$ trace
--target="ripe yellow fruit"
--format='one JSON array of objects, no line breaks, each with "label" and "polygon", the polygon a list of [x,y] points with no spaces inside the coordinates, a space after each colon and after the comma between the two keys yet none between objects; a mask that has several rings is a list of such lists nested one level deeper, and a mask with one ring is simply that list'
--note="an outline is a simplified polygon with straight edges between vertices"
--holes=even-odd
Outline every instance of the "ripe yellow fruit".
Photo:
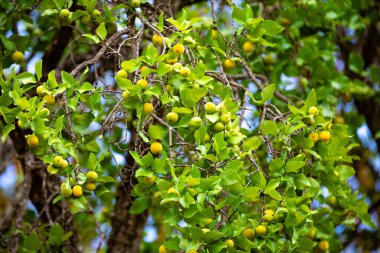
[{"label": "ripe yellow fruit", "polygon": [[205,142],[209,142],[210,140],[210,136],[207,132],[204,139]]},{"label": "ripe yellow fruit", "polygon": [[72,188],[72,192],[75,197],[79,197],[82,196],[83,192],[82,187],[80,185],[76,185]]},{"label": "ripe yellow fruit", "polygon": [[309,230],[308,231],[305,235],[306,237],[312,240],[313,239],[314,239],[316,232],[314,228],[312,228]]},{"label": "ripe yellow fruit", "polygon": [[47,168],[47,172],[50,174],[55,174],[60,170],[52,165],[49,165]]},{"label": "ripe yellow fruit", "polygon": [[55,102],[55,97],[51,95],[45,95],[43,98],[43,99],[47,105],[53,105]]},{"label": "ripe yellow fruit", "polygon": [[46,91],[43,85],[41,85],[36,88],[36,92],[38,96],[43,96],[47,95]]},{"label": "ripe yellow fruit", "polygon": [[163,41],[160,35],[156,34],[154,34],[152,38],[152,43],[156,46],[161,46],[163,45]]},{"label": "ripe yellow fruit", "polygon": [[218,32],[217,29],[212,29],[212,39],[214,39],[214,41],[217,37]]},{"label": "ripe yellow fruit", "polygon": [[123,100],[127,100],[127,99],[129,95],[129,91],[127,90],[125,90],[122,94],[122,96]]},{"label": "ripe yellow fruit", "polygon": [[150,103],[144,103],[143,107],[143,111],[145,114],[149,114],[149,113],[153,112],[154,109],[152,104]]},{"label": "ripe yellow fruit", "polygon": [[205,111],[207,114],[211,114],[215,112],[216,111],[216,107],[214,103],[210,102],[207,102],[205,105]]},{"label": "ripe yellow fruit", "polygon": [[184,66],[180,63],[178,62],[174,64],[173,65],[173,69],[177,72],[179,72],[183,67]]},{"label": "ripe yellow fruit", "polygon": [[230,249],[234,247],[234,241],[231,239],[230,239],[226,240],[227,249],[228,248]]},{"label": "ripe yellow fruit", "polygon": [[148,184],[153,185],[156,181],[156,176],[153,175],[152,177],[144,177],[144,182],[146,182]]},{"label": "ripe yellow fruit", "polygon": [[191,72],[189,68],[187,67],[183,67],[180,71],[180,75],[185,77],[189,76]]},{"label": "ripe yellow fruit", "polygon": [[319,112],[317,107],[313,106],[311,107],[310,107],[308,111],[310,115],[311,114],[314,115],[318,115]]},{"label": "ripe yellow fruit", "polygon": [[185,49],[185,47],[181,44],[176,44],[173,48],[173,50],[176,54],[181,55],[184,53]]},{"label": "ripe yellow fruit", "polygon": [[249,228],[245,229],[242,233],[242,235],[246,237],[247,239],[252,240],[254,237],[255,233],[253,229]]},{"label": "ripe yellow fruit", "polygon": [[167,193],[174,193],[178,195],[179,195],[178,191],[172,187],[168,189]]},{"label": "ripe yellow fruit", "polygon": [[91,17],[94,19],[96,19],[96,18],[101,16],[101,12],[98,10],[94,9],[91,13]]},{"label": "ripe yellow fruit", "polygon": [[217,122],[214,126],[214,131],[216,132],[220,132],[225,130],[225,127],[223,123],[219,122]]},{"label": "ripe yellow fruit", "polygon": [[140,1],[138,0],[132,0],[131,2],[131,6],[135,8],[141,7],[140,6]]},{"label": "ripe yellow fruit", "polygon": [[97,180],[98,176],[97,172],[93,171],[89,171],[86,173],[86,177],[88,181],[93,182]]},{"label": "ripe yellow fruit", "polygon": [[272,222],[274,217],[273,216],[272,214],[265,214],[263,217],[264,221],[269,222],[267,223],[271,223]]},{"label": "ripe yellow fruit", "polygon": [[308,136],[308,138],[312,140],[314,143],[318,142],[319,138],[319,137],[318,133],[312,132],[314,133],[310,133]]},{"label": "ripe yellow fruit", "polygon": [[150,150],[152,154],[157,154],[155,155],[161,154],[162,150],[162,146],[161,143],[157,142],[153,142],[150,147]]},{"label": "ripe yellow fruit", "polygon": [[166,59],[166,62],[169,64],[174,64],[178,62],[178,59],[176,58],[168,59],[170,58]]},{"label": "ripe yellow fruit", "polygon": [[19,51],[15,51],[12,55],[11,58],[14,63],[19,64],[23,62],[24,62],[24,55],[23,53]]},{"label": "ripe yellow fruit", "polygon": [[257,235],[261,236],[265,236],[267,233],[267,227],[264,225],[260,225],[258,226],[257,226],[255,230]]},{"label": "ripe yellow fruit", "polygon": [[159,253],[169,253],[169,252],[164,245],[161,245],[159,248]]},{"label": "ripe yellow fruit", "polygon": [[22,129],[26,128],[25,127],[25,123],[21,120],[18,120],[17,123],[18,126]]},{"label": "ripe yellow fruit", "polygon": [[94,191],[96,188],[96,184],[92,182],[86,182],[85,187],[86,190],[89,191]]},{"label": "ripe yellow fruit", "polygon": [[254,47],[255,48],[253,43],[249,41],[248,41],[243,44],[243,48],[244,52],[248,53],[252,53],[254,51]]},{"label": "ripe yellow fruit", "polygon": [[55,167],[64,169],[66,164],[64,161],[65,160],[61,157],[63,156],[55,156],[53,159],[53,166],[55,166]]},{"label": "ripe yellow fruit", "polygon": [[224,70],[228,71],[234,69],[236,64],[235,63],[234,61],[230,59],[226,59],[223,63],[223,66]]},{"label": "ripe yellow fruit", "polygon": [[327,251],[329,248],[329,242],[327,240],[323,240],[318,243],[318,248],[323,251]]},{"label": "ripe yellow fruit", "polygon": [[128,75],[126,71],[127,70],[121,69],[116,73],[116,76],[123,78],[127,78],[127,74]]},{"label": "ripe yellow fruit", "polygon": [[195,249],[190,249],[192,250],[187,251],[187,253],[195,253],[199,252]]},{"label": "ripe yellow fruit", "polygon": [[148,86],[148,84],[146,80],[145,79],[141,79],[137,81],[136,85],[141,87],[141,88],[145,90]]},{"label": "ripe yellow fruit", "polygon": [[320,132],[319,137],[320,140],[324,142],[328,142],[331,138],[331,136],[330,132],[325,130],[325,131]]},{"label": "ripe yellow fruit", "polygon": [[30,147],[35,147],[39,144],[39,140],[37,136],[33,135],[32,135],[28,137],[27,138],[27,143],[29,146]]},{"label": "ripe yellow fruit", "polygon": [[179,118],[178,114],[175,112],[169,112],[166,116],[166,120],[168,123],[173,124],[177,122]]}]

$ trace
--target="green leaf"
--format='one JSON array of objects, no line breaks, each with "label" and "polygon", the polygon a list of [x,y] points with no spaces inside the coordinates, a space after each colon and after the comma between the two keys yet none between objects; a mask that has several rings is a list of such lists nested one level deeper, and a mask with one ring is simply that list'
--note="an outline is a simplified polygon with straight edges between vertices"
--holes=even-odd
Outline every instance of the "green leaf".
[{"label": "green leaf", "polygon": [[286,172],[291,172],[298,173],[302,167],[306,164],[304,161],[288,161],[285,166]]},{"label": "green leaf", "polygon": [[314,89],[312,89],[305,102],[305,105],[307,109],[312,106],[318,105],[317,104],[317,98],[316,93]]},{"label": "green leaf", "polygon": [[171,71],[170,70],[173,68],[170,65],[162,62],[160,62],[157,68],[157,73],[158,77],[161,77],[167,73]]},{"label": "green leaf", "polygon": [[15,129],[15,125],[13,124],[8,124],[10,125],[6,125],[3,129],[2,137],[1,138],[3,143],[4,143],[10,132]]},{"label": "green leaf", "polygon": [[244,192],[242,198],[243,196],[244,201],[248,202],[252,202],[256,201],[260,199],[260,188],[256,187],[247,187]]},{"label": "green leaf", "polygon": [[89,91],[95,91],[95,88],[88,82],[84,82],[80,88],[78,89],[79,93],[83,93]]},{"label": "green leaf", "polygon": [[351,52],[349,56],[349,69],[354,72],[359,74],[363,71],[364,67],[364,61],[362,57],[357,53],[355,52]]},{"label": "green leaf", "polygon": [[125,90],[126,90],[132,87],[132,82],[128,79],[117,76],[116,75],[116,79],[117,85],[118,85],[120,89]]},{"label": "green leaf", "polygon": [[186,193],[185,196],[180,198],[179,203],[185,208],[189,208],[191,204],[194,204],[195,202],[194,198],[188,193]]},{"label": "green leaf", "polygon": [[33,74],[28,72],[24,72],[20,74],[15,78],[21,83],[24,84],[34,83],[36,82],[35,78]]},{"label": "green leaf", "polygon": [[221,173],[222,183],[225,185],[231,185],[240,182],[241,178],[239,174],[234,170],[229,169],[231,170],[226,170]]},{"label": "green leaf", "polygon": [[275,88],[275,84],[272,84],[267,86],[261,91],[262,103],[266,103],[265,102],[272,99],[273,97],[274,90]]},{"label": "green leaf", "polygon": [[164,129],[159,125],[149,125],[149,130],[148,128],[149,135],[152,139],[156,139],[161,140],[163,137],[163,133]]},{"label": "green leaf", "polygon": [[300,189],[306,188],[305,187],[305,186],[307,187],[311,187],[311,185],[307,177],[303,174],[299,174],[294,176],[295,182],[296,187]]},{"label": "green leaf", "polygon": [[207,87],[203,87],[195,90],[194,89],[186,88],[183,89],[180,94],[181,101],[183,105],[189,108],[191,108],[203,97],[207,94],[208,90],[208,88]]},{"label": "green leaf", "polygon": [[233,20],[239,24],[244,24],[246,20],[246,15],[245,11],[235,6],[233,8],[232,16]]},{"label": "green leaf", "polygon": [[136,59],[131,59],[127,61],[123,61],[121,64],[121,67],[128,72],[131,73],[139,69],[140,65],[140,61]]},{"label": "green leaf", "polygon": [[132,151],[130,150],[129,152],[134,159],[137,164],[141,166],[143,166],[143,164],[138,153],[134,151]]},{"label": "green leaf", "polygon": [[193,112],[194,111],[190,109],[185,107],[174,107],[172,110],[172,111],[177,113],[180,114],[192,114]]},{"label": "green leaf", "polygon": [[261,137],[257,136],[253,136],[255,137],[251,137],[246,140],[243,145],[243,149],[244,151],[248,151],[257,150],[260,146],[262,143]]},{"label": "green leaf", "polygon": [[97,142],[95,141],[97,140],[93,140],[91,141],[86,144],[85,143],[85,148],[89,151],[94,152],[96,153],[100,151],[100,148]]},{"label": "green leaf", "polygon": [[156,61],[158,57],[159,54],[157,49],[156,48],[153,44],[150,44],[147,48],[145,52],[145,54],[147,61],[151,64],[149,65],[153,65]]},{"label": "green leaf", "polygon": [[94,153],[90,153],[89,157],[87,161],[87,168],[90,170],[95,170],[97,163],[96,155]]},{"label": "green leaf", "polygon": [[63,128],[63,121],[65,116],[63,115],[59,116],[56,120],[55,125],[55,129],[54,129],[56,137],[62,130]]},{"label": "green leaf", "polygon": [[261,27],[265,30],[265,34],[270,35],[275,35],[281,32],[284,28],[278,24],[274,21],[270,20],[266,20],[261,23]]},{"label": "green leaf", "polygon": [[277,133],[277,126],[275,122],[268,120],[266,120],[261,123],[260,127],[262,134],[266,135],[270,134],[271,135],[276,135]]},{"label": "green leaf", "polygon": [[83,34],[83,36],[88,38],[95,42],[96,44],[100,42],[99,38],[95,35],[87,33]]},{"label": "green leaf", "polygon": [[107,30],[106,29],[105,24],[104,22],[100,24],[96,29],[96,33],[102,41],[106,38],[107,34]]},{"label": "green leaf", "polygon": [[38,80],[40,80],[42,76],[42,60],[39,60],[35,65],[35,72]]}]

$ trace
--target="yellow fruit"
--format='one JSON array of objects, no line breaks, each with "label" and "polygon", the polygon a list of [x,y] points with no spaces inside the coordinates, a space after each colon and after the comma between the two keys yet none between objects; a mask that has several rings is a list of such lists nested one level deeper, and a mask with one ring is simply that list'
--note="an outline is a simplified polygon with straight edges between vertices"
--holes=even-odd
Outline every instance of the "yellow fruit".
[{"label": "yellow fruit", "polygon": [[162,150],[162,146],[161,143],[157,142],[153,142],[150,147],[150,150],[152,154],[161,154]]},{"label": "yellow fruit", "polygon": [[146,182],[148,184],[152,185],[156,182],[156,178],[154,175],[151,177],[144,177],[144,182]]},{"label": "yellow fruit", "polygon": [[211,229],[204,228],[202,228],[201,231],[205,234],[211,231],[209,230]]},{"label": "yellow fruit", "polygon": [[159,253],[169,253],[169,252],[164,245],[161,245],[159,248]]},{"label": "yellow fruit", "polygon": [[231,70],[235,68],[235,62],[233,60],[227,59],[223,62],[223,66],[224,70],[229,71],[227,70]]},{"label": "yellow fruit", "polygon": [[229,113],[223,113],[220,117],[220,121],[224,124],[228,124],[231,120],[231,117]]},{"label": "yellow fruit", "polygon": [[187,251],[187,253],[195,253],[199,252],[195,249],[190,249],[192,250]]},{"label": "yellow fruit", "polygon": [[168,189],[167,193],[174,193],[178,195],[179,195],[178,191],[172,187]]},{"label": "yellow fruit", "polygon": [[265,236],[267,234],[267,230],[266,226],[262,225],[258,225],[260,226],[257,226],[255,230],[256,230],[256,234],[260,236]]},{"label": "yellow fruit", "polygon": [[86,173],[86,177],[88,181],[93,182],[97,180],[98,176],[98,174],[94,171],[89,171]]},{"label": "yellow fruit", "polygon": [[199,117],[195,116],[194,118],[193,116],[189,123],[190,125],[196,127],[200,127],[201,123],[202,123],[202,119]]},{"label": "yellow fruit", "polygon": [[230,249],[234,247],[234,241],[231,239],[230,239],[226,240],[227,249],[228,248]]},{"label": "yellow fruit", "polygon": [[318,243],[318,248],[323,251],[327,251],[329,248],[329,242],[327,240],[323,240]]},{"label": "yellow fruit", "polygon": [[314,239],[316,233],[314,228],[311,228],[305,235],[306,237],[312,240],[313,239]]},{"label": "yellow fruit", "polygon": [[59,16],[61,17],[59,18],[66,19],[69,17],[70,13],[71,12],[67,9],[62,9],[60,12]]},{"label": "yellow fruit", "polygon": [[214,103],[210,102],[207,102],[205,105],[205,111],[207,114],[211,114],[215,112],[216,111],[216,107]]},{"label": "yellow fruit", "polygon": [[177,122],[179,118],[178,114],[175,112],[169,112],[166,116],[166,120],[168,123],[173,124]]},{"label": "yellow fruit", "polygon": [[50,95],[45,95],[43,98],[43,99],[47,105],[53,105],[55,102],[55,100],[54,96]]},{"label": "yellow fruit", "polygon": [[273,211],[275,210],[269,209],[265,209],[264,211],[264,215],[265,215],[269,214],[273,216],[275,212]]},{"label": "yellow fruit", "polygon": [[189,76],[191,72],[189,68],[187,67],[183,67],[180,71],[180,75],[185,77]]},{"label": "yellow fruit", "polygon": [[244,236],[250,240],[252,240],[254,237],[255,233],[253,229],[249,228],[245,229],[242,233],[243,237]]},{"label": "yellow fruit", "polygon": [[141,79],[137,81],[136,85],[140,86],[142,89],[146,89],[148,86],[148,84],[146,80],[145,79]]},{"label": "yellow fruit", "polygon": [[263,217],[264,221],[268,222],[269,223],[273,221],[273,215],[271,214],[265,214]]},{"label": "yellow fruit", "polygon": [[89,15],[85,15],[81,17],[81,20],[84,25],[89,25],[91,21],[91,17]]},{"label": "yellow fruit", "polygon": [[204,224],[207,225],[211,224],[213,221],[213,219],[211,218],[205,218],[204,220]]},{"label": "yellow fruit", "polygon": [[344,118],[340,116],[338,116],[335,118],[335,122],[338,124],[344,124],[345,122]]},{"label": "yellow fruit", "polygon": [[310,133],[308,136],[308,138],[312,140],[315,144],[317,141],[318,143],[319,137],[318,133],[313,132],[315,133]]},{"label": "yellow fruit", "polygon": [[165,86],[165,91],[169,93],[171,92],[172,88],[173,87],[169,84]]},{"label": "yellow fruit", "polygon": [[53,159],[53,166],[57,167],[58,168],[63,168],[64,164],[65,166],[64,159],[61,157],[63,156],[55,156]]},{"label": "yellow fruit", "polygon": [[122,94],[122,96],[123,100],[127,100],[127,99],[129,95],[129,91],[127,90],[125,90]]},{"label": "yellow fruit", "polygon": [[178,59],[177,58],[169,59],[170,58],[166,59],[166,62],[169,64],[173,64],[177,63]]},{"label": "yellow fruit", "polygon": [[321,133],[320,131],[319,138],[320,140],[324,142],[327,142],[331,139],[331,135],[329,131],[322,131]]},{"label": "yellow fruit", "polygon": [[264,63],[270,65],[274,64],[275,62],[275,58],[271,55],[266,55],[264,58]]},{"label": "yellow fruit", "polygon": [[153,112],[154,109],[152,104],[150,103],[144,103],[143,107],[143,111],[145,114],[149,114],[149,113]]},{"label": "yellow fruit", "polygon": [[163,41],[160,35],[156,34],[154,34],[152,38],[152,43],[157,46],[161,46],[163,45]]},{"label": "yellow fruit", "polygon": [[92,182],[86,182],[85,187],[86,190],[89,191],[94,191],[96,188],[96,184]]},{"label": "yellow fruit", "polygon": [[124,69],[120,69],[116,74],[116,76],[123,78],[127,78],[127,74],[128,75],[126,71]]},{"label": "yellow fruit", "polygon": [[219,132],[224,131],[225,127],[223,123],[219,122],[217,122],[214,126],[214,130],[215,132]]},{"label": "yellow fruit", "polygon": [[183,67],[184,66],[180,63],[178,62],[174,64],[173,65],[173,69],[177,72],[179,72]]},{"label": "yellow fruit", "polygon": [[46,91],[43,85],[41,85],[36,88],[36,92],[38,96],[43,96],[47,95]]},{"label": "yellow fruit", "polygon": [[210,136],[207,132],[204,139],[205,142],[209,142],[210,140]]},{"label": "yellow fruit", "polygon": [[50,174],[56,174],[57,173],[59,169],[53,166],[54,165],[49,165],[47,168],[47,172]]},{"label": "yellow fruit", "polygon": [[217,29],[212,29],[212,38],[215,40],[217,37],[218,32]]},{"label": "yellow fruit", "polygon": [[96,19],[96,18],[101,16],[101,12],[98,10],[94,9],[91,13],[91,17],[94,19]]},{"label": "yellow fruit", "polygon": [[135,8],[141,7],[140,6],[140,1],[138,0],[132,0],[131,2],[131,6]]},{"label": "yellow fruit", "polygon": [[24,62],[24,55],[23,53],[19,51],[15,51],[12,55],[11,58],[14,63],[19,64],[23,62]]},{"label": "yellow fruit", "polygon": [[83,192],[82,187],[78,185],[75,185],[72,189],[73,194],[75,197],[79,197],[82,196]]},{"label": "yellow fruit", "polygon": [[314,115],[318,115],[319,112],[317,107],[313,106],[311,107],[310,107],[308,111],[310,115],[311,114]]},{"label": "yellow fruit", "polygon": [[22,129],[26,128],[25,127],[25,123],[21,120],[18,120],[17,123],[18,126]]},{"label": "yellow fruit", "polygon": [[185,47],[181,44],[176,44],[173,48],[173,50],[176,54],[181,55],[184,53],[185,49]]},{"label": "yellow fruit", "polygon": [[146,66],[144,65],[140,67],[139,71],[142,72],[148,69],[150,69]]},{"label": "yellow fruit", "polygon": [[280,21],[281,25],[284,26],[289,26],[290,22],[290,20],[286,18],[282,18]]},{"label": "yellow fruit", "polygon": [[37,136],[33,135],[32,135],[28,137],[27,138],[27,143],[29,146],[30,147],[35,147],[39,144],[39,140]]},{"label": "yellow fruit", "polygon": [[252,53],[254,50],[254,44],[252,42],[248,41],[243,44],[243,48],[244,52],[248,53]]}]

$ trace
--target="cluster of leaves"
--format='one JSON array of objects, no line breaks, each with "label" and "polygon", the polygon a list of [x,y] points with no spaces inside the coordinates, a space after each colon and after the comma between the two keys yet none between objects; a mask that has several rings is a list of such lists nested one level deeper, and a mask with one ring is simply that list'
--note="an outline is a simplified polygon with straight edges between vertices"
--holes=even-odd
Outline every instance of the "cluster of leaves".
[{"label": "cluster of leaves", "polygon": [[[113,72],[115,83],[107,84],[99,77],[100,83],[91,83],[85,80],[93,72],[87,67],[78,79],[71,73],[50,71],[46,80],[42,80],[42,61],[35,64],[35,74],[24,71],[18,74],[13,69],[11,74],[1,78],[0,112],[4,120],[1,126],[3,142],[17,126],[24,130],[31,151],[46,164],[49,173],[58,174],[65,178],[62,193],[54,201],[68,201],[73,212],[88,208],[87,200],[93,197],[110,205],[113,196],[110,192],[126,170],[134,170],[137,181],[131,194],[135,199],[129,213],[140,214],[148,210],[166,235],[159,252],[170,250],[192,252],[220,252],[234,249],[234,252],[249,252],[253,249],[273,252],[284,251],[310,252],[322,241],[327,247],[318,246],[321,251],[330,248],[334,253],[342,248],[335,234],[335,227],[340,224],[352,230],[360,219],[364,224],[372,226],[365,201],[345,183],[355,173],[351,166],[354,157],[347,153],[355,147],[346,125],[333,123],[331,109],[325,104],[319,105],[316,94],[328,92],[322,88],[316,91],[308,87],[308,79],[302,83],[309,91],[305,100],[299,99],[295,105],[276,85],[267,83],[265,78],[256,79],[252,69],[259,75],[271,74],[272,82],[279,83],[281,70],[299,76],[299,71],[286,60],[276,64],[286,54],[284,37],[277,35],[284,30],[277,22],[257,17],[250,5],[241,8],[231,6],[232,19],[237,25],[234,30],[221,30],[222,25],[217,24],[210,29],[212,22],[210,18],[194,17],[184,10],[180,18],[165,18],[163,12],[149,29],[137,31],[152,37],[153,43],[142,40],[143,49],[141,55],[121,62],[118,70]],[[71,7],[71,1],[41,1],[40,17],[62,25],[76,24],[86,31],[81,36],[86,42],[102,45],[116,32],[116,23],[124,24],[123,9],[127,9],[138,17],[143,14],[126,4],[117,4],[110,9],[104,4],[102,13],[95,9],[96,1],[78,1],[78,5],[86,8],[62,15],[62,11]],[[7,68],[11,63],[10,57],[16,50],[25,51],[34,43],[29,34],[26,38],[1,35],[3,64]],[[306,45],[299,50],[300,57],[296,63],[300,66],[316,64],[315,58],[310,58],[313,48]],[[115,153],[123,154],[127,150],[135,161],[122,169],[111,163]],[[84,196],[73,188],[93,182],[87,171],[96,171],[96,189],[85,186]],[[315,141],[309,134],[327,132],[330,137]],[[324,58],[326,64],[317,68],[333,68],[333,56],[329,55]],[[55,159],[59,155],[69,162],[67,166],[57,166]],[[245,121],[256,125],[251,129],[245,129]],[[34,22],[26,15],[21,18],[30,23]],[[91,21],[95,25],[93,30],[87,29]],[[28,9],[31,3],[16,7]],[[124,137],[134,131],[133,139]],[[317,112],[310,113],[311,107],[317,107]],[[2,19],[12,25],[12,18]],[[5,3],[4,8],[15,9]],[[256,48],[244,46],[248,42]],[[358,91],[356,83],[349,83]],[[73,195],[65,193],[72,188]],[[287,102],[281,101],[280,97],[286,97]],[[141,18],[141,23],[149,22]],[[297,31],[289,30],[291,35]]]}]

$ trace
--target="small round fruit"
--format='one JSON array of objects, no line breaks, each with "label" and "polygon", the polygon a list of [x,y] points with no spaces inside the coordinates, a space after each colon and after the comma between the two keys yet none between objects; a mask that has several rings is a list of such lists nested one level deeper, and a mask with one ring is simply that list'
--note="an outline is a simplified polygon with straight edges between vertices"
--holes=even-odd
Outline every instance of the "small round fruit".
[{"label": "small round fruit", "polygon": [[245,229],[242,233],[242,235],[246,237],[247,239],[252,240],[254,237],[255,233],[253,229],[249,228]]},{"label": "small round fruit", "polygon": [[101,12],[98,10],[94,9],[91,13],[91,17],[94,19],[96,19],[96,18],[101,16]]},{"label": "small round fruit", "polygon": [[329,242],[327,240],[323,240],[318,243],[318,248],[323,251],[327,251],[329,248]]},{"label": "small round fruit", "polygon": [[65,183],[62,183],[60,189],[61,187],[61,193],[62,197],[67,198],[71,197],[73,192],[74,191],[70,188],[66,188]]},{"label": "small round fruit", "polygon": [[314,228],[310,228],[312,229],[309,229],[305,235],[306,237],[312,240],[313,239],[314,239],[316,232]]},{"label": "small round fruit", "polygon": [[153,112],[154,109],[152,104],[150,103],[144,103],[143,107],[143,111],[145,114],[149,114],[149,113]]},{"label": "small round fruit", "polygon": [[122,94],[122,96],[123,100],[127,100],[127,99],[129,95],[129,91],[127,90],[125,90]]},{"label": "small round fruit", "polygon": [[248,41],[243,44],[243,48],[244,52],[248,53],[252,53],[254,50],[254,44],[252,42]]},{"label": "small round fruit", "polygon": [[205,143],[206,142],[209,142],[210,140],[210,136],[207,132],[204,138]]},{"label": "small round fruit", "polygon": [[196,116],[194,118],[193,116],[189,123],[191,126],[196,127],[200,127],[202,122],[202,119],[200,117]]},{"label": "small round fruit", "polygon": [[89,25],[91,20],[91,19],[90,15],[83,15],[81,18],[81,22],[85,25]]},{"label": "small round fruit", "polygon": [[48,173],[51,174],[56,174],[59,170],[59,169],[52,165],[48,165],[47,170]]},{"label": "small round fruit", "polygon": [[33,135],[32,135],[28,137],[27,138],[27,143],[29,147],[35,147],[39,144],[39,140],[37,136]]},{"label": "small round fruit", "polygon": [[270,65],[274,64],[275,62],[275,58],[271,55],[266,55],[264,58],[264,63]]},{"label": "small round fruit", "polygon": [[168,189],[167,193],[174,193],[178,195],[179,195],[178,191],[172,187]]},{"label": "small round fruit", "polygon": [[141,88],[145,90],[148,86],[148,84],[146,80],[145,79],[141,79],[137,81],[136,85],[141,87]]},{"label": "small round fruit", "polygon": [[61,19],[68,19],[68,18],[70,15],[70,11],[67,9],[63,9],[61,10],[59,15]]},{"label": "small round fruit", "polygon": [[265,209],[264,211],[264,215],[271,214],[269,215],[274,215],[275,211],[274,213],[274,210],[270,209]]},{"label": "small round fruit", "polygon": [[53,159],[53,166],[60,168],[64,165],[63,162],[64,160],[62,156],[55,156]]},{"label": "small round fruit", "polygon": [[191,72],[189,68],[187,67],[183,67],[180,71],[180,75],[185,77],[189,76]]},{"label": "small round fruit", "polygon": [[173,124],[177,122],[179,118],[178,114],[175,112],[169,112],[166,116],[166,120],[168,123]]},{"label": "small round fruit", "polygon": [[82,196],[83,192],[82,187],[79,185],[75,185],[72,189],[73,194],[75,197],[79,197]]},{"label": "small round fruit", "polygon": [[156,46],[161,46],[163,45],[163,41],[160,35],[156,34],[154,34],[152,38],[152,43]]},{"label": "small round fruit", "polygon": [[319,138],[320,140],[324,142],[327,142],[331,139],[331,135],[329,131],[322,131],[321,133],[320,131]]},{"label": "small round fruit", "polygon": [[86,190],[89,191],[94,191],[96,188],[96,183],[90,182],[86,182],[85,187]]},{"label": "small round fruit", "polygon": [[183,67],[184,66],[180,63],[178,62],[174,64],[173,63],[173,68],[176,72],[180,72],[180,71]]},{"label": "small round fruit", "polygon": [[144,182],[148,184],[153,185],[156,181],[156,176],[153,175],[152,177],[144,177]]},{"label": "small round fruit", "polygon": [[337,206],[338,202],[337,198],[333,195],[330,196],[326,198],[326,203],[332,207],[333,207]]},{"label": "small round fruit", "polygon": [[165,86],[165,91],[169,93],[171,92],[172,88],[173,87],[169,84]]},{"label": "small round fruit", "polygon": [[177,44],[173,47],[173,51],[177,54],[180,55],[184,54],[185,48],[182,44]]},{"label": "small round fruit", "polygon": [[229,113],[223,113],[220,117],[220,121],[224,124],[228,124],[231,120],[231,117]]},{"label": "small round fruit", "polygon": [[153,142],[150,147],[150,149],[151,153],[156,155],[161,154],[162,150],[162,146],[161,143],[157,142]]},{"label": "small round fruit", "polygon": [[127,70],[121,69],[116,73],[116,76],[123,78],[127,78],[128,75],[126,71]]},{"label": "small round fruit", "polygon": [[212,38],[214,41],[217,37],[218,32],[217,29],[212,29]]},{"label": "small round fruit", "polygon": [[267,233],[267,227],[264,225],[260,225],[258,226],[257,226],[255,230],[257,235],[261,236],[265,236]]},{"label": "small round fruit", "polygon": [[308,138],[312,140],[315,144],[317,141],[318,143],[319,137],[318,133],[313,132],[315,133],[310,133],[308,136]]},{"label": "small round fruit", "polygon": [[302,86],[306,87],[308,84],[308,79],[304,77],[301,77],[300,80],[300,84],[301,82]]},{"label": "small round fruit", "polygon": [[176,58],[168,58],[167,60],[166,58],[166,63],[170,64],[174,64],[178,62],[178,59]]},{"label": "small round fruit", "polygon": [[169,253],[169,252],[164,245],[161,245],[159,248],[159,253]]},{"label": "small round fruit", "polygon": [[45,95],[43,98],[43,99],[47,105],[53,105],[55,102],[55,97],[51,95]]},{"label": "small round fruit", "polygon": [[26,128],[25,127],[25,123],[21,120],[18,120],[17,123],[18,126],[22,129]]},{"label": "small round fruit", "polygon": [[225,130],[225,127],[223,123],[219,122],[215,123],[217,124],[214,124],[214,131],[216,132],[220,132]]},{"label": "small round fruit", "polygon": [[131,6],[135,8],[141,7],[140,6],[140,1],[138,0],[132,0],[131,2]]},{"label": "small round fruit", "polygon": [[45,118],[49,116],[50,114],[50,110],[47,108],[43,108],[38,112],[37,116],[41,118]]},{"label": "small round fruit", "polygon": [[269,222],[267,223],[271,223],[272,222],[274,218],[272,214],[265,214],[263,217],[264,221]]},{"label": "small round fruit", "polygon": [[236,64],[235,63],[234,61],[230,59],[226,59],[223,63],[223,66],[224,70],[228,71],[234,69]]},{"label": "small round fruit", "polygon": [[210,102],[207,102],[205,105],[205,111],[207,114],[211,114],[215,112],[216,111],[216,107],[214,103]]},{"label": "small round fruit", "polygon": [[195,253],[199,252],[195,249],[190,249],[192,250],[187,251],[187,253]]},{"label": "small round fruit", "polygon": [[226,240],[227,249],[228,248],[230,249],[234,247],[234,241],[231,239],[230,239]]},{"label": "small round fruit", "polygon": [[311,107],[310,107],[308,111],[310,113],[308,114],[314,115],[318,115],[319,112],[317,107],[313,106]]},{"label": "small round fruit", "polygon": [[88,181],[93,182],[97,180],[98,176],[97,172],[93,171],[89,171],[86,173],[86,177]]},{"label": "small round fruit", "polygon": [[19,51],[15,51],[12,55],[11,58],[14,63],[19,64],[23,62],[24,62],[24,55],[23,53]]},{"label": "small round fruit", "polygon": [[36,92],[38,96],[43,96],[47,95],[46,91],[43,85],[41,85],[36,88]]},{"label": "small round fruit", "polygon": [[75,185],[76,183],[75,179],[72,177],[69,178],[69,183],[71,187]]}]

